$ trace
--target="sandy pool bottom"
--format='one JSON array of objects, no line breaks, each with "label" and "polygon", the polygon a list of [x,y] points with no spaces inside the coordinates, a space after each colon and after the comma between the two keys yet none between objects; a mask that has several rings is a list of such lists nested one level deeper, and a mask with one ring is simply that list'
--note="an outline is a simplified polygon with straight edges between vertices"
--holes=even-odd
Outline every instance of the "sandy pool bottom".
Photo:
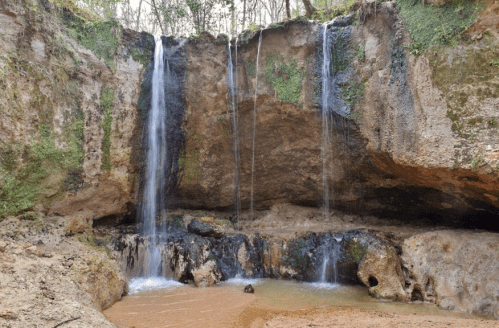
[{"label": "sandy pool bottom", "polygon": [[353,286],[323,285],[264,279],[252,281],[255,288],[255,294],[244,293],[243,288],[249,281],[237,281],[227,282],[213,288],[198,288],[187,285],[176,285],[161,289],[137,292],[128,296],[103,313],[119,328],[187,327],[191,328],[218,327],[222,328],[237,327],[257,328],[264,327],[373,327],[494,327],[499,328],[499,321],[441,310],[435,306],[420,304],[408,304],[378,301],[369,296],[365,288]]}]

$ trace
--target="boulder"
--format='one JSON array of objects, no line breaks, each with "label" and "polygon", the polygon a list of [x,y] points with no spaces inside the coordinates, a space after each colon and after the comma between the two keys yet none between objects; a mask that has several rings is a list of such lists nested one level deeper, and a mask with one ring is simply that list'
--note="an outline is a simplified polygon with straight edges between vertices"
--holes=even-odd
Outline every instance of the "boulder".
[{"label": "boulder", "polygon": [[216,261],[210,260],[198,268],[191,271],[194,278],[194,283],[196,287],[210,287],[216,285],[220,280],[222,276],[220,270],[216,266]]},{"label": "boulder", "polygon": [[413,300],[421,300],[435,303],[444,309],[459,311],[483,315],[492,315],[499,320],[499,235],[494,233],[448,230],[450,231],[435,231],[417,235],[405,240],[402,249],[402,263],[405,271],[407,291],[411,295]]},{"label": "boulder", "polygon": [[395,248],[386,241],[372,236],[365,235],[369,237],[366,241],[354,238],[350,247],[350,253],[352,257],[359,256],[365,250],[365,254],[359,264],[359,268],[357,273],[358,277],[369,289],[369,294],[374,297],[388,299],[403,301],[408,299],[407,293],[404,289],[404,279],[401,267],[401,262]]},{"label": "boulder", "polygon": [[196,218],[191,221],[188,226],[188,231],[195,234],[205,237],[221,238],[225,235],[225,231],[224,227],[216,223],[215,219],[210,217],[203,217],[198,219]]},{"label": "boulder", "polygon": [[252,285],[251,284],[247,284],[249,285],[245,286],[244,291],[246,293],[254,293],[254,289]]}]

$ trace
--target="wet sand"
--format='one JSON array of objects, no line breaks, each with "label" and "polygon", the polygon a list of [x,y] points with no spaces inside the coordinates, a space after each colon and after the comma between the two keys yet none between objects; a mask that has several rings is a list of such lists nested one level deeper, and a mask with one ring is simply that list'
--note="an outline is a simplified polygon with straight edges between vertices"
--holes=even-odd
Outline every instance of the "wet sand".
[{"label": "wet sand", "polygon": [[225,283],[219,286],[210,288],[197,288],[190,286],[182,286],[159,290],[141,292],[128,296],[103,313],[120,328],[193,327],[247,328],[280,327],[400,327],[499,327],[499,321],[439,309],[435,306],[423,304],[408,304],[378,301],[368,296],[365,288],[359,287],[331,286],[327,287],[288,281],[275,281],[264,279],[255,283],[255,294],[243,294],[244,283]]}]

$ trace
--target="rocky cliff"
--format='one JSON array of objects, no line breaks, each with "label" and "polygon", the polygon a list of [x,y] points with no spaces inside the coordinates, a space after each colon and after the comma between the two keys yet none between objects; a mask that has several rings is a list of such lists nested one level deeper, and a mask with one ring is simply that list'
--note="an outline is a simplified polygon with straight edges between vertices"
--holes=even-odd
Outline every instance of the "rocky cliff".
[{"label": "rocky cliff", "polygon": [[3,1],[0,5],[0,22],[2,34],[0,66],[1,86],[0,174],[2,179],[0,190],[0,217],[35,210],[42,214],[70,215],[84,210],[90,220],[112,215],[124,216],[135,199],[140,165],[142,120],[138,104],[143,72],[150,62],[154,45],[153,36],[122,29],[117,23],[88,20],[72,10],[59,8],[47,1]]}]

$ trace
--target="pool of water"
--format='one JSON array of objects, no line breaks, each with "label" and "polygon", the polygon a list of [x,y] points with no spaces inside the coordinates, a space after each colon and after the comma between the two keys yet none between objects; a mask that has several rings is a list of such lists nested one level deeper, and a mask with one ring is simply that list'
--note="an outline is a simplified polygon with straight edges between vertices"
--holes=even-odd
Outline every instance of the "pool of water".
[{"label": "pool of water", "polygon": [[[447,316],[466,319],[479,318],[471,315],[442,310],[434,305],[417,302],[412,304],[377,300],[369,296],[366,287],[323,283],[308,283],[292,281],[267,279],[245,279],[237,278],[221,283],[215,287],[205,288],[198,288],[163,279],[133,279],[130,285],[131,294],[103,313],[120,328],[193,327],[233,327],[233,323],[237,316],[249,307],[278,310],[292,310],[342,308],[347,308],[390,313]],[[252,284],[255,290],[254,294],[247,294],[242,291],[247,284]]]},{"label": "pool of water", "polygon": [[257,298],[253,305],[293,310],[312,308],[321,308],[344,307],[387,312],[428,314],[448,316],[446,315],[470,318],[477,318],[476,316],[439,309],[436,305],[419,302],[407,303],[396,302],[379,300],[372,297],[368,294],[367,288],[360,286],[356,286],[325,283],[309,283],[286,280],[262,279],[244,280],[246,281],[231,280],[222,283],[218,286],[213,288],[227,288],[235,290],[241,290],[249,283],[253,285]]}]

